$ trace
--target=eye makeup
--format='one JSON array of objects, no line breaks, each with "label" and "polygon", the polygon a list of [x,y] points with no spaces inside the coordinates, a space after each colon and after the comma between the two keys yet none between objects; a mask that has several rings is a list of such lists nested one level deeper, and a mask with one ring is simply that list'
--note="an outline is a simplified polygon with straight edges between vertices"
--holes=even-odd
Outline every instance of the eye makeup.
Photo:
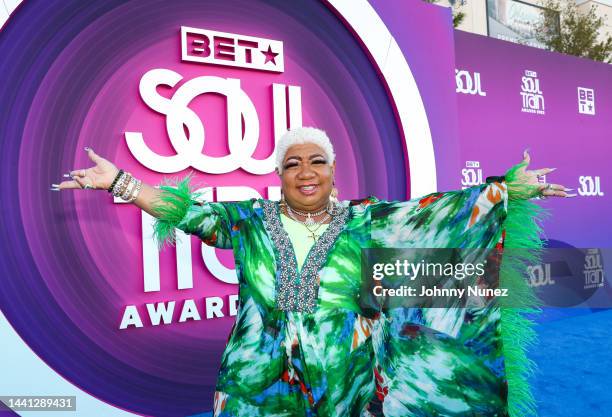
[{"label": "eye makeup", "polygon": [[[304,159],[303,156],[295,155],[288,156],[283,165],[283,170],[285,170],[297,167],[301,164]],[[315,153],[308,157],[309,163],[312,165],[323,165],[328,163],[326,156],[319,153]]]}]

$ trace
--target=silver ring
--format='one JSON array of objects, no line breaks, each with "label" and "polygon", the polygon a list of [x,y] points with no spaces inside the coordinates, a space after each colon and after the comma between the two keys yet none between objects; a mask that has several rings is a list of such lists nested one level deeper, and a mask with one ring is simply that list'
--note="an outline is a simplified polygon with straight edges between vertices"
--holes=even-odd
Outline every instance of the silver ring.
[{"label": "silver ring", "polygon": [[[552,184],[548,183],[547,183],[545,187],[541,189],[540,193],[544,193],[543,192],[543,191],[548,190],[552,188]],[[540,194],[538,197],[538,199],[544,200],[548,198],[549,197],[542,194]]]},{"label": "silver ring", "polygon": [[85,184],[83,187],[83,189],[94,189],[94,187],[88,184]]}]

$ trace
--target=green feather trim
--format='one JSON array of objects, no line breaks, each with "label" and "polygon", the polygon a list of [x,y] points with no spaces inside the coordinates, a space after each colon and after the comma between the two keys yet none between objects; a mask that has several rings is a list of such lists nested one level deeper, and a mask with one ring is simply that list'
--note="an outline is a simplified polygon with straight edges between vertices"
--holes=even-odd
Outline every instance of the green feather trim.
[{"label": "green feather trim", "polygon": [[164,184],[159,186],[161,192],[159,198],[153,205],[153,209],[155,213],[154,236],[160,250],[166,245],[174,246],[176,242],[176,226],[183,220],[189,209],[196,202],[200,194],[193,191],[193,187],[191,184],[193,174],[189,174],[182,179],[166,179]]},{"label": "green feather trim", "polygon": [[509,200],[527,200],[538,196],[543,185],[529,184],[522,183],[522,174],[518,174],[518,171],[529,164],[526,162],[522,162],[515,165],[508,170],[505,175],[508,188]]},{"label": "green feather trim", "polygon": [[523,417],[537,414],[537,407],[528,381],[535,369],[535,364],[527,357],[527,349],[536,343],[535,323],[527,315],[541,312],[541,302],[526,280],[526,266],[540,263],[543,242],[540,238],[541,231],[540,222],[551,213],[527,199],[537,194],[538,187],[517,184],[517,170],[527,164],[519,163],[508,170],[505,177],[509,195],[507,217],[504,223],[505,235],[500,275],[502,288],[508,288],[508,297],[501,302],[501,331],[507,381],[508,385],[508,409],[511,417]]}]

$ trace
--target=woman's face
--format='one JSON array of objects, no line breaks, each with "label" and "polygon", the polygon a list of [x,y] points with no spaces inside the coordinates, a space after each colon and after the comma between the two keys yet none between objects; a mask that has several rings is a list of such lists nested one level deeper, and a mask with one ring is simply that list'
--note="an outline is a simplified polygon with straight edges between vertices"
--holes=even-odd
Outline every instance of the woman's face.
[{"label": "woman's face", "polygon": [[291,146],[286,153],[283,162],[283,171],[281,175],[282,190],[286,200],[291,207],[303,211],[317,211],[328,203],[332,188],[335,166],[335,162],[330,165],[323,149],[317,145],[310,143]]}]

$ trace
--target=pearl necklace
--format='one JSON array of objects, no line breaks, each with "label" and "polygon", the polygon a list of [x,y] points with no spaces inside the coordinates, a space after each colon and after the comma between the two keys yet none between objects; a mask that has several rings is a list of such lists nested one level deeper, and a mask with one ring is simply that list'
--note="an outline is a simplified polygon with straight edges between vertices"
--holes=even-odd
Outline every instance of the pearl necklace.
[{"label": "pearl necklace", "polygon": [[[312,213],[308,212],[302,212],[296,209],[292,209],[290,205],[286,203],[287,212],[291,218],[305,225],[311,232],[310,227],[321,224],[329,218],[329,214],[328,214],[318,221],[314,221],[314,217],[321,215],[327,211],[327,207],[317,212]],[[303,217],[306,217],[306,220],[303,221],[296,218],[295,213]]]}]

